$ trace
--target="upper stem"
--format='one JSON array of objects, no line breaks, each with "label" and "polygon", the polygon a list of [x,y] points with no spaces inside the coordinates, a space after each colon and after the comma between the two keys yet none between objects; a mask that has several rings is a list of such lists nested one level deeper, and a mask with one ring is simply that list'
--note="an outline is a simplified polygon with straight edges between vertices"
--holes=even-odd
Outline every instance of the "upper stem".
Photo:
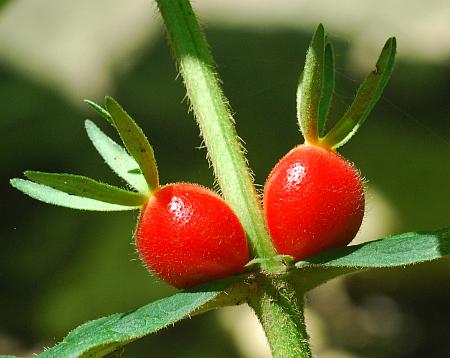
[{"label": "upper stem", "polygon": [[207,43],[190,4],[188,0],[156,0],[168,32],[170,42],[173,49],[182,74],[190,101],[208,151],[208,156],[225,199],[239,218],[248,237],[254,255],[268,259],[262,261],[262,268],[269,271],[279,271],[280,263],[271,259],[276,253],[265,226],[260,200],[253,184],[253,180],[249,172],[242,145],[235,130],[234,123],[227,101],[222,92],[215,70],[215,63],[208,49]]}]

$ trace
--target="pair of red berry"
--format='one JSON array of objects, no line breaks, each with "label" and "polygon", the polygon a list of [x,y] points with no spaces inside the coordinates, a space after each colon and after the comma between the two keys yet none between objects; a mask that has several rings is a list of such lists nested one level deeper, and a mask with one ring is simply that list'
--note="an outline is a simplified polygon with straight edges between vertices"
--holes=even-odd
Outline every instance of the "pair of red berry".
[{"label": "pair of red berry", "polygon": [[[297,92],[298,119],[306,144],[296,147],[283,157],[270,173],[264,189],[263,206],[267,228],[278,254],[291,256],[297,261],[330,248],[347,245],[356,234],[361,224],[364,212],[364,190],[362,180],[357,170],[334,150],[348,141],[362,124],[379,98],[392,72],[396,48],[396,38],[388,38],[376,64],[376,69],[369,74],[359,89],[351,106],[329,132],[325,134],[325,124],[334,86],[334,58],[331,44],[327,42],[323,26],[319,25],[314,35],[307,53],[305,67]],[[250,258],[244,231],[234,213],[220,197],[208,190],[191,184],[172,184],[156,190],[142,211],[136,233],[136,241],[141,256],[150,269],[164,280],[179,288],[183,288],[243,271]]]},{"label": "pair of red berry", "polygon": [[[11,180],[12,185],[38,200],[68,207],[92,210],[124,210],[140,208],[141,212],[136,231],[136,244],[141,257],[150,270],[162,279],[178,288],[185,288],[242,272],[250,258],[245,232],[234,212],[220,197],[208,189],[190,183],[178,183],[159,186],[157,166],[151,146],[142,131],[128,114],[112,98],[106,98],[106,109],[88,101],[118,132],[129,154],[106,136],[89,127],[90,138],[98,150],[116,172],[140,192],[128,191],[97,182],[89,178],[79,176],[33,172],[25,173],[33,182],[16,179]],[[396,48],[395,38],[388,39],[376,64],[376,69],[370,73],[359,89],[352,104],[339,121],[325,134],[325,124],[334,86],[334,62],[331,44],[327,43],[323,26],[319,25],[314,35],[307,53],[305,67],[297,93],[298,119],[306,144],[295,147],[275,166],[269,176],[264,189],[263,206],[267,228],[278,254],[291,256],[297,261],[327,249],[346,245],[352,240],[359,228],[364,214],[364,191],[362,181],[357,170],[334,150],[348,141],[362,124],[379,98],[392,72]],[[129,177],[139,173],[139,179]]]},{"label": "pair of red berry", "polygon": [[[183,288],[242,272],[250,258],[245,233],[238,219],[231,209],[218,195],[207,189],[194,184],[178,183],[164,186],[155,191],[143,209],[136,229],[136,242],[140,255],[150,270],[167,282],[179,288]],[[274,244],[279,254],[290,255],[298,260],[329,248],[346,245],[353,239],[361,223],[364,211],[364,198],[362,181],[356,169],[344,159],[330,150],[310,145],[301,145],[289,152],[273,169],[267,181],[264,192],[264,209],[267,226]]]}]

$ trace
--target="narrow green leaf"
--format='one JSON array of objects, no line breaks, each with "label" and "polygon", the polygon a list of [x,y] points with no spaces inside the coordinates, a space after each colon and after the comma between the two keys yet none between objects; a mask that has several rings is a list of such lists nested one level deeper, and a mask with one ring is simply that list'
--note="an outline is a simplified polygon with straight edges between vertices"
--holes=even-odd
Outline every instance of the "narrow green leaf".
[{"label": "narrow green leaf", "polygon": [[97,211],[121,211],[138,209],[142,206],[126,206],[102,202],[97,200],[68,194],[62,191],[40,184],[35,183],[31,181],[16,178],[9,180],[12,186],[33,198],[49,204],[75,209]]},{"label": "narrow green leaf", "polygon": [[108,111],[107,111],[102,107],[94,102],[90,100],[85,99],[84,102],[91,106],[94,110],[98,113],[111,124],[114,125],[112,120],[111,116]]},{"label": "narrow green leaf", "polygon": [[223,280],[214,282],[191,291],[182,291],[168,298],[164,298],[127,313],[120,313],[85,323],[74,330],[59,344],[36,356],[40,358],[100,357],[112,352],[129,343],[144,336],[155,332],[193,314],[216,298],[237,279],[233,277]]},{"label": "narrow green leaf", "polygon": [[103,202],[128,206],[142,206],[149,199],[146,195],[125,190],[108,184],[102,183],[87,177],[70,174],[48,173],[33,171],[27,171],[23,174],[29,179],[39,184],[45,185],[64,192],[68,194],[98,200]]},{"label": "narrow green leaf", "polygon": [[359,88],[353,102],[346,112],[343,116],[323,139],[321,142],[326,145],[333,148],[338,148],[347,142],[356,132],[365,120],[381,96],[383,91],[391,76],[393,70],[396,51],[396,39],[393,37],[388,39],[377,61],[375,70],[371,72]]},{"label": "narrow green leaf", "polygon": [[323,136],[325,130],[325,126],[327,119],[328,114],[331,103],[334,90],[335,82],[335,66],[333,50],[331,43],[327,43],[325,47],[324,60],[324,68],[323,83],[322,94],[320,102],[318,118],[318,128],[319,136]]},{"label": "narrow green leaf", "polygon": [[86,120],[85,125],[88,136],[101,156],[110,167],[117,174],[133,187],[140,192],[147,195],[148,193],[148,188],[146,180],[142,174],[134,172],[135,169],[139,167],[138,163],[128,154],[124,148],[119,145],[100,130],[93,122]]},{"label": "narrow green leaf", "polygon": [[301,130],[306,142],[315,144],[318,140],[318,128],[319,110],[321,103],[324,75],[325,34],[323,25],[320,23],[313,37],[307,52],[304,69],[301,82],[297,91],[297,115]]},{"label": "narrow green leaf", "polygon": [[142,130],[136,123],[123,109],[115,100],[110,97],[105,98],[106,107],[112,118],[114,124],[124,144],[128,151],[138,164],[147,182],[150,191],[155,191],[159,185],[158,173],[153,150]]},{"label": "narrow green leaf", "polygon": [[394,267],[400,267],[438,259],[442,257],[450,254],[450,229],[444,229],[435,232],[425,233],[411,232],[393,236],[378,240],[356,245],[330,250],[302,261],[296,262],[296,267],[314,266],[344,268],[348,268],[356,270],[371,268]]}]

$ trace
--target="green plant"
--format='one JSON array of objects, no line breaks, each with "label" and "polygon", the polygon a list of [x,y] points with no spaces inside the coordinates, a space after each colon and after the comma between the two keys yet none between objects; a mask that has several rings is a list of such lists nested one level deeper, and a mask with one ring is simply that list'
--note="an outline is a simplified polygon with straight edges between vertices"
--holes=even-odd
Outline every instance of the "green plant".
[{"label": "green plant", "polygon": [[[71,332],[61,343],[38,355],[44,357],[101,356],[117,349],[145,335],[156,331],[186,317],[220,307],[246,303],[253,308],[265,331],[275,357],[311,357],[303,314],[303,296],[309,290],[332,278],[353,272],[382,267],[398,267],[438,259],[450,253],[450,237],[448,229],[422,233],[407,233],[364,244],[327,251],[294,264],[289,257],[278,255],[265,228],[263,212],[246,164],[242,148],[235,131],[229,108],[220,88],[214,65],[202,32],[187,0],[157,0],[158,5],[166,25],[171,43],[208,151],[209,156],[224,197],[239,219],[247,235],[253,259],[248,266],[249,272],[183,291],[125,314],[116,314],[85,323]],[[127,144],[128,153],[101,132],[93,123],[88,121],[86,126],[91,139],[108,164],[137,191],[132,191],[115,188],[80,176],[42,174],[33,172],[25,173],[32,181],[13,179],[12,184],[26,193],[46,202],[82,209],[99,210],[121,210],[138,209],[146,203],[148,189],[155,189],[155,176],[150,164],[152,154],[141,140],[139,133],[129,136],[127,121],[115,125]],[[377,62],[377,68],[364,82],[348,112],[325,137],[313,134],[316,127],[311,120],[302,129],[306,138],[321,138],[320,143],[311,143],[336,148],[348,140],[366,117],[379,97],[390,75],[395,51],[395,41],[390,39]],[[333,80],[332,49],[326,42],[320,26],[309,50],[298,102],[311,105],[300,106],[309,118],[316,118],[319,129],[323,121],[323,111],[328,108]],[[111,108],[104,110],[94,105],[109,121],[112,117]]]}]

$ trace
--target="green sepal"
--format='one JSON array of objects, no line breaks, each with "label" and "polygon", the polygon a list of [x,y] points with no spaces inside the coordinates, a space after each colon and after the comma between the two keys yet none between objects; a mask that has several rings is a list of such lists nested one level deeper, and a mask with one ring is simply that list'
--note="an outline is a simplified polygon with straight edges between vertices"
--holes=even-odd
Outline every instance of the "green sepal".
[{"label": "green sepal", "polygon": [[106,97],[105,102],[107,110],[111,116],[114,124],[126,148],[132,157],[135,159],[139,166],[151,192],[155,191],[159,186],[158,174],[154,152],[151,146],[141,128],[136,123],[112,97]]},{"label": "green sepal", "polygon": [[324,146],[335,149],[345,144],[356,132],[363,123],[381,96],[385,87],[390,79],[393,70],[396,51],[396,39],[393,37],[388,39],[377,61],[375,70],[372,71],[358,89],[354,101],[343,116],[329,132],[325,136],[320,142]]},{"label": "green sepal", "polygon": [[61,173],[49,173],[34,171],[27,171],[24,173],[27,178],[36,183],[48,186],[68,194],[97,200],[108,203],[135,207],[144,205],[148,199],[146,195],[122,189],[108,184],[102,183],[88,177],[77,175]]},{"label": "green sepal", "polygon": [[94,211],[122,211],[140,209],[142,206],[127,206],[108,203],[93,199],[69,194],[45,185],[40,184],[27,180],[16,178],[10,180],[10,184],[17,189],[37,200],[50,204],[74,209]]},{"label": "green sepal", "polygon": [[135,159],[129,155],[125,149],[114,141],[104,133],[90,120],[85,120],[85,127],[89,138],[94,146],[110,168],[119,176],[125,180],[129,184],[138,191],[146,195],[148,194],[148,186],[146,181],[139,169],[139,172],[135,171],[139,166]]},{"label": "green sepal", "polygon": [[323,80],[322,93],[320,101],[318,117],[318,124],[317,122],[319,137],[324,135],[327,118],[331,104],[335,83],[335,65],[333,49],[331,42],[325,45],[324,60],[324,65]]},{"label": "green sepal", "polygon": [[96,103],[90,100],[86,99],[83,101],[88,104],[90,106],[99,114],[105,119],[112,125],[114,125],[112,118],[108,111]]},{"label": "green sepal", "polygon": [[304,69],[300,79],[297,91],[297,117],[301,131],[307,143],[314,143],[318,142],[318,129],[319,109],[321,104],[324,76],[325,34],[323,25],[319,24],[313,36],[307,52]]}]

